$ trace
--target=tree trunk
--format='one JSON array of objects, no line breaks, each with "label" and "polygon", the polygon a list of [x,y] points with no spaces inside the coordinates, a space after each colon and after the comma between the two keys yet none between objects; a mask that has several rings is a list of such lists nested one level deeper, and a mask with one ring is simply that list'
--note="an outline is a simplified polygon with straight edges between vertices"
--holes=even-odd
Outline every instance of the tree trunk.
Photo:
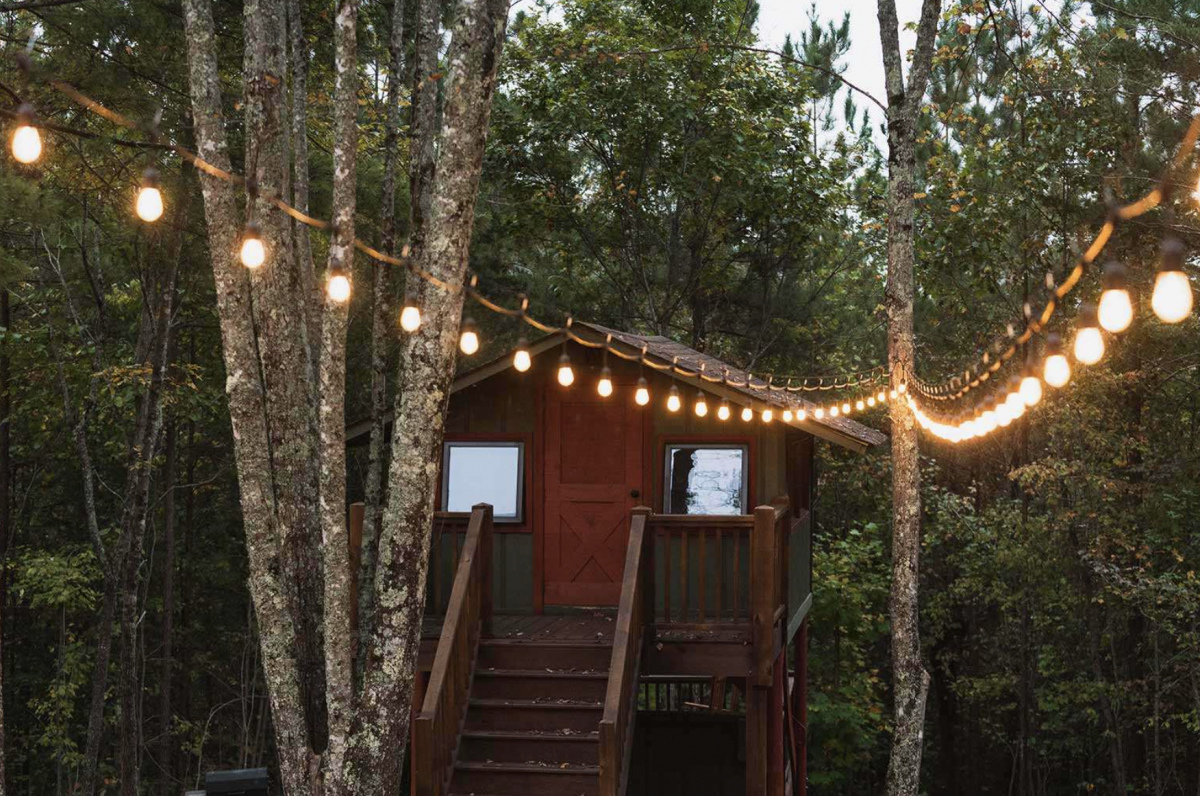
[{"label": "tree trunk", "polygon": [[[373,273],[371,352],[371,422],[359,575],[359,649],[365,649],[373,614],[373,583],[377,546],[378,519],[383,496],[382,481],[386,445],[384,421],[386,410],[386,357],[391,327],[388,297],[389,289],[394,283],[392,269],[376,266]],[[402,87],[405,0],[393,0],[387,85],[387,102],[381,230],[383,251],[394,256],[396,248],[395,192],[401,112],[400,99]],[[360,674],[365,655],[359,653],[356,657]]]},{"label": "tree trunk", "polygon": [[174,749],[172,730],[173,640],[175,601],[175,494],[177,467],[177,427],[174,421],[168,427],[165,446],[166,465],[164,510],[163,592],[163,602],[161,627],[158,766],[161,772],[159,791],[162,796],[171,796],[176,789],[174,773]]},{"label": "tree trunk", "polygon": [[[892,557],[893,575],[889,600],[894,709],[894,732],[887,778],[888,796],[916,796],[919,786],[925,709],[930,679],[922,663],[919,630],[920,493],[918,433],[915,417],[903,400],[890,402],[892,424],[893,530]],[[888,318],[889,363],[894,381],[903,384],[913,370],[914,348],[913,313],[914,285],[914,209],[915,139],[918,115],[930,71],[941,6],[940,0],[924,0],[918,27],[918,38],[907,85],[904,79],[895,0],[878,0],[878,12],[888,103],[889,178],[888,183],[888,269],[885,302]]]},{"label": "tree trunk", "polygon": [[407,741],[422,616],[440,448],[462,314],[463,292],[476,199],[508,9],[507,0],[461,0],[449,55],[443,135],[433,186],[431,207],[421,244],[412,251],[417,265],[457,289],[425,291],[426,323],[405,341],[391,449],[405,455],[393,455],[389,470],[388,497],[379,544],[375,625],[367,655],[363,694],[347,759],[348,783],[363,793],[398,793]]},{"label": "tree trunk", "polygon": [[[324,615],[327,712],[329,724],[329,742],[325,762],[327,793],[337,795],[354,793],[343,784],[343,763],[353,709],[354,683],[350,556],[346,513],[345,410],[347,301],[339,302],[327,297],[324,305],[320,365],[319,401],[320,463],[319,504],[324,560]],[[328,262],[330,275],[339,270],[350,271],[354,261],[358,85],[356,40],[358,0],[341,0],[335,19],[335,76],[333,168],[333,229]]]},{"label": "tree trunk", "polygon": [[[9,360],[7,351],[8,345],[6,341],[0,344],[0,796],[5,796],[6,790],[5,728],[4,724],[3,683],[4,658],[3,654],[4,620],[4,610],[7,593],[7,556],[10,533],[10,455],[11,445],[10,430],[11,402],[9,390]],[[11,324],[9,290],[0,286],[0,326],[7,331]]]},{"label": "tree trunk", "polygon": [[[210,254],[212,259],[227,379],[226,383],[249,567],[249,583],[257,620],[264,671],[267,682],[283,789],[290,796],[313,793],[312,761],[301,671],[295,652],[301,629],[294,625],[283,581],[290,577],[290,568],[281,566],[285,557],[276,542],[285,523],[275,513],[276,479],[272,464],[272,438],[267,425],[267,406],[251,314],[250,277],[234,257],[241,221],[231,184],[203,174],[201,181]],[[228,171],[231,167],[223,118],[211,1],[185,0],[183,6],[188,53],[189,85],[199,154],[208,162]],[[307,444],[287,452],[292,457],[304,455]],[[275,262],[263,268],[287,268],[286,264]],[[267,239],[276,244],[282,237],[276,233]]]}]

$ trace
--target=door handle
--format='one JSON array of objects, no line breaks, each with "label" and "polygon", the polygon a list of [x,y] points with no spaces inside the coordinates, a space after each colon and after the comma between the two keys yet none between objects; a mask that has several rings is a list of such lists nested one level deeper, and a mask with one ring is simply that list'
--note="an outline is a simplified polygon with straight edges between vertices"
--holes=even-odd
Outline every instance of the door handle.
[{"label": "door handle", "polygon": [[630,492],[630,496],[633,498],[640,498],[641,494],[639,489],[632,489]]}]

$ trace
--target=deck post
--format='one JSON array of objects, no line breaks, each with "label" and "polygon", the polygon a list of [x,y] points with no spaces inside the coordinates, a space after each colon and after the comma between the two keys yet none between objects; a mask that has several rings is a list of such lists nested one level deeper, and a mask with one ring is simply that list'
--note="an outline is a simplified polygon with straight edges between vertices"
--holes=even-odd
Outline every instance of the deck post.
[{"label": "deck post", "polygon": [[768,760],[770,704],[771,689],[756,686],[751,682],[753,678],[748,678],[745,694],[746,724],[745,740],[746,744],[745,756],[746,766],[746,796],[766,796],[768,783]]},{"label": "deck post", "polygon": [[758,506],[754,511],[755,523],[751,538],[751,589],[752,633],[755,663],[755,667],[751,680],[753,685],[765,688],[771,685],[775,652],[774,648],[775,612],[778,602],[776,573],[778,569],[776,542],[776,511],[774,506]]},{"label": "deck post", "polygon": [[490,637],[492,633],[492,624],[494,612],[494,564],[493,560],[494,546],[494,524],[493,507],[485,502],[473,506],[473,510],[484,510],[484,516],[481,531],[479,548],[481,581],[480,586],[480,617],[482,637]]},{"label": "deck post", "polygon": [[794,758],[797,770],[794,774],[796,781],[795,796],[807,796],[807,697],[808,685],[807,681],[808,669],[808,618],[806,617],[801,624],[794,641],[795,679],[792,695],[794,700],[792,714],[796,727],[796,748]]},{"label": "deck post", "polygon": [[645,635],[645,644],[653,643],[653,629],[656,615],[655,566],[655,531],[652,521],[653,512],[649,507],[639,506],[631,509],[631,519],[636,516],[642,516],[646,518],[644,543],[642,557],[644,572],[642,588],[644,601],[643,616],[644,627],[651,628],[651,633]]}]

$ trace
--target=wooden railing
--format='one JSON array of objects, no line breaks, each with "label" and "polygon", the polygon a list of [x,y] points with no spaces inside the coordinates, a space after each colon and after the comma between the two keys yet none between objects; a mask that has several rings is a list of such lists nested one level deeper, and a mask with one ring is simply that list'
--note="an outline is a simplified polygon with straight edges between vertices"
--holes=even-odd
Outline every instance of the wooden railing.
[{"label": "wooden railing", "polygon": [[754,531],[751,538],[751,588],[753,637],[756,685],[771,686],[774,662],[784,642],[788,591],[789,540],[791,516],[786,498],[781,498],[771,505],[756,507],[754,517]]},{"label": "wooden railing", "polygon": [[425,616],[430,617],[442,617],[446,614],[460,555],[465,544],[466,534],[471,513],[463,512],[436,512],[430,549]]},{"label": "wooden railing", "polygon": [[422,707],[413,724],[413,742],[415,789],[418,796],[440,796],[444,791],[455,761],[462,723],[466,714],[480,637],[490,632],[492,616],[492,545],[493,523],[492,507],[482,504],[474,507],[468,523],[465,542],[461,549],[444,622]]},{"label": "wooden railing", "polygon": [[653,535],[647,527],[648,509],[634,509],[632,518],[604,709],[599,728],[600,796],[619,796],[623,793],[633,739],[639,676],[645,629],[654,617],[654,594],[652,586],[654,571]]},{"label": "wooden railing", "polygon": [[654,572],[657,609],[655,618],[656,624],[695,627],[748,622],[750,617],[750,539],[754,526],[754,517],[749,515],[716,516],[655,514],[650,519],[656,550],[656,560],[662,563]]}]

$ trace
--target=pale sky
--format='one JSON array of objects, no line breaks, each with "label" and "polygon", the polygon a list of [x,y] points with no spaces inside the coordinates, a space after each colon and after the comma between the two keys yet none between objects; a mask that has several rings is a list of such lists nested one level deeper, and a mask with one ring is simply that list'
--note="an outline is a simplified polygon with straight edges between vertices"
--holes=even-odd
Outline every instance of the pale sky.
[{"label": "pale sky", "polygon": [[[816,5],[823,23],[833,20],[840,22],[841,17],[847,10],[850,14],[850,28],[851,48],[845,60],[847,68],[843,77],[885,102],[884,82],[876,0],[819,0]],[[758,26],[759,37],[763,44],[777,50],[789,32],[796,41],[807,26],[808,11],[812,0],[759,0],[761,9]],[[902,53],[915,46],[915,32],[903,30],[907,22],[916,22],[920,14],[921,0],[897,0],[897,9],[900,25],[900,41]],[[877,126],[881,121],[881,115],[877,108],[872,107],[872,119]]]}]

